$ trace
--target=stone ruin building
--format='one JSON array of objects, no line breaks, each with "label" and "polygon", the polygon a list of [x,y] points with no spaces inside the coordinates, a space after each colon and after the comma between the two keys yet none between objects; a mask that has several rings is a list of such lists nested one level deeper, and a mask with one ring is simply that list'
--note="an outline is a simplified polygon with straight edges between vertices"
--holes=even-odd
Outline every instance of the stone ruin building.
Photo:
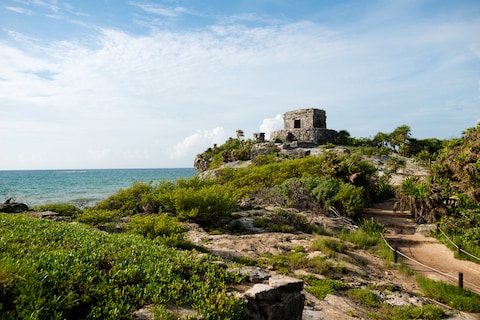
[{"label": "stone ruin building", "polygon": [[333,130],[327,129],[326,124],[326,113],[323,109],[309,108],[286,112],[284,115],[284,129],[272,132],[270,137],[270,141],[276,141],[280,140],[287,143],[294,142],[298,144],[319,145],[329,143],[336,143],[337,131]]}]

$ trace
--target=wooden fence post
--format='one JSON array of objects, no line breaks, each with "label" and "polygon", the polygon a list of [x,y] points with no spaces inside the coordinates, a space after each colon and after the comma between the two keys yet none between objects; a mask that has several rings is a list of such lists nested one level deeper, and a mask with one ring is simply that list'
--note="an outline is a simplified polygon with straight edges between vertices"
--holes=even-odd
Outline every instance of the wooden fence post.
[{"label": "wooden fence post", "polygon": [[395,246],[394,251],[394,263],[397,263],[398,259],[398,248],[399,247]]},{"label": "wooden fence post", "polygon": [[459,272],[458,281],[458,286],[461,288],[463,288],[463,273],[461,272]]}]

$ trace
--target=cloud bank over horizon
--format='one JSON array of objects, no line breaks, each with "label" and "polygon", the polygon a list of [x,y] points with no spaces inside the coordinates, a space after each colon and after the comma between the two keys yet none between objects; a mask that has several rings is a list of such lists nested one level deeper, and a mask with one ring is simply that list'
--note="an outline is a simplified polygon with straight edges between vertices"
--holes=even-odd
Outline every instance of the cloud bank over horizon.
[{"label": "cloud bank over horizon", "polygon": [[[0,6],[0,140],[9,156],[0,158],[0,169],[171,167],[191,167],[195,156],[214,144],[221,144],[241,128],[250,139],[254,132],[270,132],[283,127],[282,113],[291,110],[314,107],[326,110],[328,128],[349,131],[352,136],[363,137],[374,136],[378,131],[389,132],[403,123],[411,126],[413,136],[420,138],[435,137],[440,139],[458,137],[464,129],[477,125],[480,115],[480,5],[473,1],[445,2],[434,10],[430,1],[416,3],[399,1],[380,2],[363,6],[351,1],[342,1],[335,5],[323,6],[315,1],[303,1],[293,9],[287,0],[268,5],[236,6],[217,1],[203,7],[188,1],[126,2],[95,4],[43,1],[27,2],[10,0]],[[109,15],[99,16],[104,9],[111,10]],[[19,22],[20,17],[29,19],[28,23]]]}]

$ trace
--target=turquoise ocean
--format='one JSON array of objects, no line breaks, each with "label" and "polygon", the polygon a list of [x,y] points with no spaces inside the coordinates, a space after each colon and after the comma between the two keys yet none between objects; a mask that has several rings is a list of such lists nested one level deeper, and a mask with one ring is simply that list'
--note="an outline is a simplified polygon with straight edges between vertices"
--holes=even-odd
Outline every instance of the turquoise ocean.
[{"label": "turquoise ocean", "polygon": [[157,183],[162,180],[173,181],[180,178],[189,178],[195,176],[197,172],[194,168],[162,168],[158,169],[109,169],[75,170],[40,170],[0,171],[0,204],[11,197],[17,202],[21,202],[30,206],[52,203],[70,203],[81,208],[93,205],[122,189],[128,188],[136,182]]}]

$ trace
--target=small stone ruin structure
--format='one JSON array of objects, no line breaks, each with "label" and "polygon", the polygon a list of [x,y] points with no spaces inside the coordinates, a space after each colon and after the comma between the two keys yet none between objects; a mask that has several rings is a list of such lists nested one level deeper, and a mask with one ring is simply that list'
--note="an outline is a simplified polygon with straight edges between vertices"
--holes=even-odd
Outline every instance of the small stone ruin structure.
[{"label": "small stone ruin structure", "polygon": [[263,143],[264,141],[265,143],[265,134],[264,132],[260,132],[258,133],[254,133],[253,136],[253,140],[259,142]]},{"label": "small stone ruin structure", "polygon": [[286,112],[284,115],[284,129],[272,132],[270,137],[270,141],[295,142],[302,144],[308,144],[319,145],[329,143],[336,143],[337,131],[333,130],[327,129],[326,124],[326,113],[323,109],[309,108]]}]

